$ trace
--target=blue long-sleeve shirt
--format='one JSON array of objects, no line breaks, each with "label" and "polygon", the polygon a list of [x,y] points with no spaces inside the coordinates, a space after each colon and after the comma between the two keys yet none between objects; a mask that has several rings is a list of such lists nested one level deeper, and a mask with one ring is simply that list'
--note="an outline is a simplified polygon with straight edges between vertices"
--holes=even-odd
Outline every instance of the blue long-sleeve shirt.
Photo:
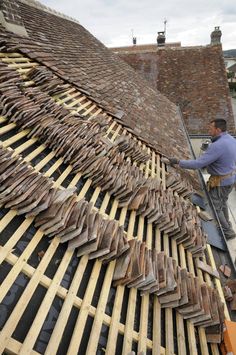
[{"label": "blue long-sleeve shirt", "polygon": [[[186,169],[197,169],[206,168],[208,173],[211,175],[226,175],[232,173],[236,168],[236,140],[231,135],[226,132],[222,132],[217,138],[217,140],[210,144],[205,153],[195,160],[180,160],[179,166]],[[236,182],[236,172],[232,177],[226,178],[221,181],[221,186],[225,186],[233,184]]]}]

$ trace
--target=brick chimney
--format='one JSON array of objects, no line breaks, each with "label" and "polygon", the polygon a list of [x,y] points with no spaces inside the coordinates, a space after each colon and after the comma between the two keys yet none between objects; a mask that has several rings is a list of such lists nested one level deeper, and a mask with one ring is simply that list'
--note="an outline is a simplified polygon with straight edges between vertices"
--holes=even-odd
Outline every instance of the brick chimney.
[{"label": "brick chimney", "polygon": [[0,3],[0,24],[7,30],[22,36],[28,36],[26,29],[25,29],[23,21],[20,14],[20,10],[17,1],[13,0],[1,0]]},{"label": "brick chimney", "polygon": [[217,26],[211,34],[211,45],[217,45],[221,44],[221,39],[222,33],[219,26]]}]

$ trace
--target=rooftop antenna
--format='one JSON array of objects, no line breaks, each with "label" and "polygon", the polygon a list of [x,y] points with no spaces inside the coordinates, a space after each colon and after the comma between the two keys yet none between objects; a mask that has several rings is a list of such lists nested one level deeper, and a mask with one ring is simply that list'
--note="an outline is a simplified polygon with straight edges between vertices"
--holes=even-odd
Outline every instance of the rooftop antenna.
[{"label": "rooftop antenna", "polygon": [[166,28],[167,20],[168,19],[164,18],[164,32],[166,38]]}]

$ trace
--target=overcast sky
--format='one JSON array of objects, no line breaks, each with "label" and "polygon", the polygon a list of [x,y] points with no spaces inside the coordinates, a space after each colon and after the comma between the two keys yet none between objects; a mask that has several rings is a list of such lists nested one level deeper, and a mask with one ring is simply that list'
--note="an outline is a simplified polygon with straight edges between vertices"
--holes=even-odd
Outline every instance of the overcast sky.
[{"label": "overcast sky", "polygon": [[164,19],[167,19],[167,42],[181,41],[182,46],[201,45],[205,45],[210,43],[210,34],[215,26],[220,26],[222,33],[222,39],[223,49],[236,49],[236,0],[146,0],[53,0],[40,0],[40,2],[54,9],[79,20],[82,25],[107,46],[123,46],[132,44],[132,30],[137,39],[137,44],[156,43],[157,31],[163,31],[164,27]]}]

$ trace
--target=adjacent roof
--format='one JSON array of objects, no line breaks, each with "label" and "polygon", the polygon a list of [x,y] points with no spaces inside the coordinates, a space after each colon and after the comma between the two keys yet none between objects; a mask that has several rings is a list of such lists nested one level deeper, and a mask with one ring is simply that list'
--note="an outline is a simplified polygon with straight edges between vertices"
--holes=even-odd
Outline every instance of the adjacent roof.
[{"label": "adjacent roof", "polygon": [[147,79],[148,79],[152,86],[168,97],[169,99],[180,107],[189,133],[192,134],[207,134],[207,126],[210,120],[223,117],[228,123],[228,128],[230,132],[235,133],[235,125],[233,115],[232,107],[223,55],[221,45],[207,45],[209,46],[187,47],[155,47],[144,50],[142,46],[136,46],[116,48],[111,50],[119,54],[121,58],[127,62]]},{"label": "adjacent roof", "polygon": [[236,63],[232,65],[227,68],[228,71],[236,72]]},{"label": "adjacent roof", "polygon": [[186,139],[177,107],[164,96],[149,86],[135,71],[116,55],[112,53],[100,42],[95,38],[81,25],[60,17],[36,7],[27,5],[23,2],[17,2],[23,23],[28,34],[28,38],[18,36],[1,31],[1,39],[6,40],[8,48],[17,49],[47,66],[69,81],[75,84],[103,107],[119,118],[125,125],[133,130],[135,134],[141,137],[166,155],[185,157],[189,156],[189,151],[186,144],[182,144]]}]

